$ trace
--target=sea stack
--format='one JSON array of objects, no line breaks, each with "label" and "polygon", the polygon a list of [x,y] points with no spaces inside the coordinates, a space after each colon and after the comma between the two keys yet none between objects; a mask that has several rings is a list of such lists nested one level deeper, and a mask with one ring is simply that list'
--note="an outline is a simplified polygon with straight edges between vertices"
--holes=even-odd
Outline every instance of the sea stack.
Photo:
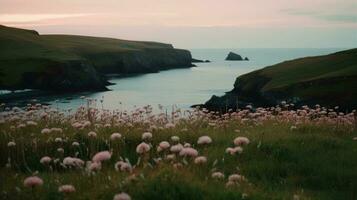
[{"label": "sea stack", "polygon": [[248,57],[246,57],[243,59],[244,58],[240,55],[233,52],[229,52],[229,53],[226,58],[225,60],[232,61],[247,61],[249,60]]}]

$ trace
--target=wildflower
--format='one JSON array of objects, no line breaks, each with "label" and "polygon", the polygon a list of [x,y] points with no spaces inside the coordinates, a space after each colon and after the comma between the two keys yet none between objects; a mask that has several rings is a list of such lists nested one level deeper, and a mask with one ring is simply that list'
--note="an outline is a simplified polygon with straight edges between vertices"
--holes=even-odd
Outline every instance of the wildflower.
[{"label": "wildflower", "polygon": [[150,151],[150,146],[144,142],[141,143],[137,146],[136,151],[138,154],[142,154],[147,152]]},{"label": "wildflower", "polygon": [[114,133],[112,134],[111,134],[110,138],[112,141],[121,139],[122,135],[119,133]]},{"label": "wildflower", "polygon": [[102,151],[97,153],[93,156],[92,161],[95,162],[100,162],[108,160],[111,158],[111,153],[108,151]]},{"label": "wildflower", "polygon": [[225,175],[223,173],[219,172],[213,172],[211,176],[213,179],[224,179]]},{"label": "wildflower", "polygon": [[185,149],[187,147],[191,147],[191,144],[189,143],[185,143],[184,145]]},{"label": "wildflower", "polygon": [[37,126],[37,123],[33,121],[28,121],[25,123],[29,126]]},{"label": "wildflower", "polygon": [[226,149],[226,153],[228,153],[232,155],[234,155],[238,153],[239,154],[241,154],[243,152],[243,148],[239,146],[233,148],[229,147]]},{"label": "wildflower", "polygon": [[353,140],[356,141],[357,141],[357,137],[354,137]]},{"label": "wildflower", "polygon": [[[244,199],[248,198],[248,194],[246,193],[242,193],[242,199]],[[294,200],[295,200],[295,199],[294,198]]]},{"label": "wildflower", "polygon": [[195,164],[205,164],[207,162],[207,158],[204,156],[198,156],[200,157],[196,157],[194,161]]},{"label": "wildflower", "polygon": [[236,182],[229,181],[226,183],[226,187],[231,187],[236,185]]},{"label": "wildflower", "polygon": [[31,177],[27,177],[24,181],[24,186],[27,187],[32,187],[32,188],[34,187],[43,185],[43,180],[40,178],[36,176],[29,176]]},{"label": "wildflower", "polygon": [[184,147],[183,148],[182,144],[177,144],[172,146],[171,145],[170,151],[174,153],[177,153],[181,151]]},{"label": "wildflower", "polygon": [[123,193],[117,194],[115,195],[113,199],[114,200],[131,200],[131,198],[127,193],[121,192]]},{"label": "wildflower", "polygon": [[163,142],[160,142],[159,147],[163,150],[168,149],[170,146],[169,142],[165,141],[161,141]]},{"label": "wildflower", "polygon": [[88,170],[91,171],[97,171],[101,170],[101,163],[99,162],[92,162],[94,163],[90,162],[88,166]]},{"label": "wildflower", "polygon": [[91,131],[88,133],[88,137],[95,138],[97,137],[97,133],[93,132],[95,131]]},{"label": "wildflower", "polygon": [[213,141],[212,140],[209,136],[203,136],[199,137],[199,138],[197,142],[197,144],[201,145],[199,144],[201,144],[205,145],[203,144],[209,144]]},{"label": "wildflower", "polygon": [[55,133],[58,132],[56,133],[61,133],[64,131],[60,128],[53,128],[49,129],[52,130],[50,131]]},{"label": "wildflower", "polygon": [[233,174],[229,176],[228,179],[229,181],[234,182],[239,182],[244,180],[244,177],[238,174]]},{"label": "wildflower", "polygon": [[50,163],[52,159],[50,157],[46,156],[45,156],[41,158],[40,161],[41,164],[45,165]]},{"label": "wildflower", "polygon": [[234,144],[237,146],[246,145],[250,143],[249,139],[245,137],[238,137],[234,139]]},{"label": "wildflower", "polygon": [[165,159],[169,161],[175,160],[176,155],[174,154],[170,154],[168,155],[167,155]]},{"label": "wildflower", "polygon": [[59,142],[58,143],[62,142],[62,138],[55,138],[55,142]]},{"label": "wildflower", "polygon": [[78,158],[68,157],[67,157],[63,159],[62,163],[67,166],[78,167],[82,167],[84,165],[84,161]]},{"label": "wildflower", "polygon": [[118,161],[115,165],[115,167],[116,171],[120,171],[119,170],[123,172],[130,172],[132,171],[132,167],[129,163],[122,161]]},{"label": "wildflower", "polygon": [[182,156],[196,157],[198,154],[197,150],[193,148],[189,147],[188,148],[184,148],[181,150],[179,155]]},{"label": "wildflower", "polygon": [[12,147],[16,146],[16,143],[14,141],[10,141],[10,143],[9,141],[7,145],[8,147]]},{"label": "wildflower", "polygon": [[180,140],[181,139],[177,136],[172,136],[171,139],[173,142],[179,142]]},{"label": "wildflower", "polygon": [[174,163],[173,166],[175,169],[179,169],[183,167],[182,163]]},{"label": "wildflower", "polygon": [[59,148],[58,147],[57,152],[62,153],[64,153],[64,149],[63,148]]},{"label": "wildflower", "polygon": [[171,123],[167,123],[165,126],[166,129],[174,128],[175,126],[175,124]]},{"label": "wildflower", "polygon": [[63,185],[58,188],[58,192],[63,193],[67,193],[65,194],[69,193],[72,193],[76,191],[75,187],[72,185]]},{"label": "wildflower", "polygon": [[152,137],[152,133],[148,132],[146,132],[142,134],[142,140],[150,140]]},{"label": "wildflower", "polygon": [[72,146],[77,147],[81,146],[80,145],[78,142],[74,142],[73,141]]},{"label": "wildflower", "polygon": [[42,135],[43,134],[47,134],[51,133],[51,130],[47,128],[45,128],[41,130]]}]

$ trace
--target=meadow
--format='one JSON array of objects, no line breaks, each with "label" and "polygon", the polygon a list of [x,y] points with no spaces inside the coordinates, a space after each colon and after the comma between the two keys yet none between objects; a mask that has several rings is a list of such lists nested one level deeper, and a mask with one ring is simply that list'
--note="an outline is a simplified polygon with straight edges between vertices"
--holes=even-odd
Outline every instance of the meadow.
[{"label": "meadow", "polygon": [[357,199],[357,144],[356,111],[341,113],[338,108],[328,109],[320,106],[296,108],[286,103],[270,108],[255,108],[248,107],[222,114],[200,109],[185,111],[173,108],[172,111],[163,110],[159,113],[154,113],[152,105],[130,111],[100,109],[89,99],[77,110],[69,110],[63,111],[40,104],[30,104],[25,108],[11,108],[1,105],[0,122],[0,199],[112,199],[116,200],[133,199],[219,199],[223,200],[234,199]]}]

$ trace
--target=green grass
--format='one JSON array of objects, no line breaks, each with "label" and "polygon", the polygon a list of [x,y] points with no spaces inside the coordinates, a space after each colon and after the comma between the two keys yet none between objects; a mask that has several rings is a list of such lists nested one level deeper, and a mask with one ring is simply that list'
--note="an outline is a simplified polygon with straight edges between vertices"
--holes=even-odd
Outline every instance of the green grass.
[{"label": "green grass", "polygon": [[[115,171],[113,165],[121,156],[130,160],[132,164],[136,163],[138,156],[135,152],[136,145],[141,142],[141,134],[147,129],[146,125],[136,124],[131,128],[124,125],[106,128],[99,128],[89,127],[83,130],[75,130],[69,123],[47,122],[42,122],[36,127],[29,127],[20,130],[12,129],[8,123],[0,125],[0,185],[0,199],[65,199],[63,195],[57,192],[58,186],[62,184],[73,184],[76,188],[77,192],[66,197],[72,199],[112,199],[114,194],[124,191],[131,195],[132,199],[223,199],[241,199],[243,193],[249,194],[247,199],[292,199],[294,195],[299,195],[300,199],[357,199],[357,142],[351,139],[357,136],[357,131],[344,126],[338,127],[326,125],[302,124],[295,130],[291,130],[291,123],[272,121],[267,121],[260,125],[249,124],[243,124],[233,120],[228,122],[224,127],[215,128],[208,125],[206,121],[196,120],[192,122],[182,121],[173,129],[166,129],[153,131],[153,138],[151,142],[154,147],[162,140],[170,140],[171,135],[178,135],[182,142],[190,142],[200,153],[208,158],[208,163],[202,166],[195,166],[189,158],[182,169],[175,169],[167,162],[156,165],[150,160],[151,165],[140,166],[135,169],[136,180],[130,182],[125,181],[129,174]],[[103,164],[103,169],[96,174],[91,176],[80,170],[57,169],[53,172],[39,163],[41,157],[47,155],[54,157],[73,156],[77,150],[82,160],[89,160],[98,150],[114,149],[112,160]],[[250,181],[232,188],[225,188],[226,181],[213,180],[210,176],[213,169],[224,172],[226,177],[230,174],[239,172]],[[226,148],[232,145],[232,140],[238,136],[247,136],[251,142],[240,155],[232,156],[224,153]],[[36,171],[40,173],[37,175],[44,179],[45,184],[33,190],[23,187],[23,179]],[[197,137],[208,134],[214,142],[205,148],[196,145]],[[52,127],[61,127],[64,132],[47,135],[39,134],[43,126]],[[115,143],[107,141],[112,132],[121,132],[125,139]],[[91,130],[95,130],[99,136],[95,139],[88,138],[87,133]],[[72,141],[78,141],[82,144],[78,150],[71,146]],[[66,142],[59,144],[52,141],[57,137],[65,138]],[[13,139],[18,144],[11,149],[6,144]],[[65,150],[65,155],[59,155],[55,150],[62,146]],[[150,158],[155,158],[161,155],[155,153],[155,148],[150,153]],[[8,158],[11,158],[12,168],[5,168]],[[182,128],[187,128],[188,132],[182,132]],[[240,134],[234,131],[240,129]]]},{"label": "green grass", "polygon": [[[25,80],[26,73],[32,72],[32,77],[39,76],[35,79],[45,79],[49,71],[61,70],[65,68],[69,75],[72,73],[71,69],[84,65],[88,68],[92,68],[100,77],[100,73],[138,73],[155,72],[161,69],[173,67],[179,63],[188,67],[190,60],[189,51],[174,49],[172,45],[168,44],[154,42],[132,41],[108,38],[70,35],[40,35],[35,31],[2,26],[0,25],[0,89],[44,89],[40,86],[48,83],[33,84]],[[81,72],[88,77],[94,76],[86,73],[91,70],[85,69]],[[71,83],[81,79],[76,77]],[[79,64],[73,66],[74,61]],[[49,79],[54,79],[57,77],[52,77]],[[62,73],[58,76],[64,76]],[[93,83],[98,80],[92,80]]]},{"label": "green grass", "polygon": [[237,92],[240,98],[246,99],[250,102],[262,105],[276,104],[281,101],[286,100],[300,99],[300,102],[294,102],[296,103],[313,105],[319,103],[325,106],[345,105],[345,107],[350,109],[356,107],[357,92],[356,88],[357,82],[357,49],[352,49],[328,55],[302,58],[297,59],[284,62],[258,70],[238,77],[234,85]]}]

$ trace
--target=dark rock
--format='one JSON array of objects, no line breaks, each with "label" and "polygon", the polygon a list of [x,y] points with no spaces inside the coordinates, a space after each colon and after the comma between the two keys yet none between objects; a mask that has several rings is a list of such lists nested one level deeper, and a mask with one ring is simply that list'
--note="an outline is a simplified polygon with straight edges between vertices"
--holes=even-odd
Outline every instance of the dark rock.
[{"label": "dark rock", "polygon": [[244,60],[243,57],[240,55],[233,52],[229,52],[229,53],[225,60],[232,61],[247,61],[249,60],[246,56]]},{"label": "dark rock", "polygon": [[193,58],[192,57],[192,61],[190,62],[195,63],[208,63],[212,61],[208,60],[201,60]]}]

